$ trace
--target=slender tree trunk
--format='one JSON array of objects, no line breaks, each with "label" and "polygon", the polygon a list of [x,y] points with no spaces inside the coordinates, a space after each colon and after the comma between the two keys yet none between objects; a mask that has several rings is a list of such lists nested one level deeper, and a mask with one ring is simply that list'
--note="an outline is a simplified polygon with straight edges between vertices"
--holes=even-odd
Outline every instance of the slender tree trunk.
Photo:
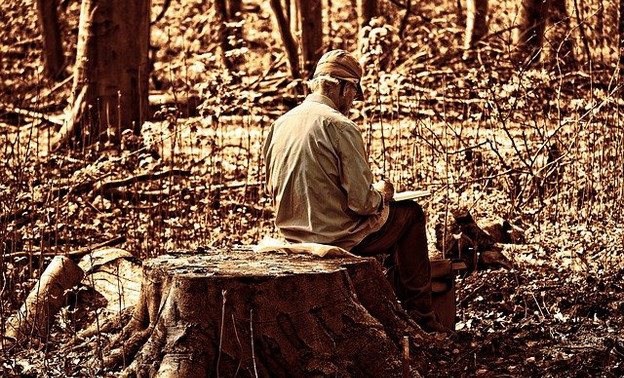
[{"label": "slender tree trunk", "polygon": [[619,38],[619,60],[620,70],[624,69],[624,0],[619,0],[619,20],[618,24]]},{"label": "slender tree trunk", "polygon": [[466,18],[462,4],[462,0],[457,0],[456,3],[456,9],[457,25],[460,26],[465,27],[466,25]]},{"label": "slender tree trunk", "polygon": [[86,144],[97,141],[110,141],[118,145],[123,130],[132,129],[137,132],[147,117],[148,105],[148,60],[150,0],[84,0],[82,4],[77,49],[77,60],[73,88],[73,100],[75,109],[79,106],[78,102],[84,101],[84,111],[80,112],[75,125],[84,125],[76,134]]},{"label": "slender tree trunk", "polygon": [[519,17],[519,24],[516,33],[515,41],[517,48],[517,52],[516,57],[523,63],[525,62],[529,64],[539,61],[543,40],[548,11],[549,0],[522,0]]},{"label": "slender tree trunk", "polygon": [[240,13],[242,9],[242,0],[228,0],[228,18],[230,19],[234,19],[238,18],[237,13]]},{"label": "slender tree trunk", "polygon": [[477,42],[481,40],[488,32],[488,26],[486,20],[488,8],[488,0],[467,0],[467,7],[466,28],[464,42],[464,49],[467,50],[474,48]]},{"label": "slender tree trunk", "polygon": [[322,11],[322,0],[297,0],[297,6],[299,15],[301,22],[301,44],[305,76],[311,76],[314,70],[315,66],[323,51],[323,34]]},{"label": "slender tree trunk", "polygon": [[284,8],[286,12],[286,19],[289,20],[291,19],[291,13],[292,15],[291,6],[291,0],[284,0]]},{"label": "slender tree trunk", "polygon": [[367,25],[368,25],[371,19],[378,16],[379,14],[378,0],[358,0],[358,24],[360,30]]},{"label": "slender tree trunk", "polygon": [[228,40],[229,32],[228,28],[226,27],[226,23],[228,20],[228,8],[226,0],[213,0],[214,10],[214,14],[215,18],[214,22],[216,26],[216,32],[219,42],[221,53],[221,58],[224,65],[228,70],[232,68],[232,63],[230,59],[226,56],[227,50],[228,52],[231,48]]},{"label": "slender tree trunk", "polygon": [[[228,49],[240,49],[243,45],[243,24],[241,21],[243,20],[242,13],[241,0],[227,0],[227,21],[231,26],[226,26],[225,29],[227,33],[227,41]],[[239,65],[243,63],[244,60],[240,53],[230,57],[230,68],[234,70],[238,69]]]},{"label": "slender tree trunk", "polygon": [[287,56],[292,76],[296,79],[301,77],[299,66],[298,47],[290,29],[288,21],[285,16],[280,0],[270,0],[270,4],[274,14],[276,21]]},{"label": "slender tree trunk", "polygon": [[43,45],[45,68],[48,77],[55,79],[59,77],[63,70],[65,60],[63,52],[62,40],[58,21],[57,8],[57,2],[53,0],[37,0],[38,17],[43,41]]},{"label": "slender tree trunk", "polygon": [[285,0],[284,5],[284,9],[286,9],[288,14],[287,19],[289,21],[290,25],[291,32],[296,36],[300,32],[301,24],[300,15],[298,11],[298,0]]},{"label": "slender tree trunk", "polygon": [[551,44],[550,51],[552,55],[548,58],[553,64],[559,61],[563,66],[573,70],[576,66],[576,61],[574,53],[574,46],[570,34],[571,29],[570,24],[570,18],[566,9],[566,0],[550,0],[549,15],[549,19],[552,26],[550,34]]}]

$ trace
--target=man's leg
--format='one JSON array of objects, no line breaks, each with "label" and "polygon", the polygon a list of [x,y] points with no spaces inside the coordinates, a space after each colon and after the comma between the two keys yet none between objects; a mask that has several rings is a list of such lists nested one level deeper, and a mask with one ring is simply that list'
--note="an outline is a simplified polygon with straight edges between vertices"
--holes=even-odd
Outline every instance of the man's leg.
[{"label": "man's leg", "polygon": [[409,212],[410,217],[407,230],[397,242],[395,247],[394,258],[396,267],[395,276],[395,285],[401,294],[404,309],[420,324],[426,324],[435,320],[435,314],[432,308],[430,263],[428,253],[425,216],[421,206],[414,202],[410,201]]},{"label": "man's leg", "polygon": [[414,201],[403,201],[390,203],[390,214],[388,220],[380,230],[368,236],[350,252],[358,255],[369,256],[385,252],[391,253],[395,265],[390,268],[389,278],[395,290],[397,297],[401,301],[404,308],[419,324],[425,325],[436,320],[432,309],[431,296],[431,280],[425,226],[425,218],[422,208]]}]

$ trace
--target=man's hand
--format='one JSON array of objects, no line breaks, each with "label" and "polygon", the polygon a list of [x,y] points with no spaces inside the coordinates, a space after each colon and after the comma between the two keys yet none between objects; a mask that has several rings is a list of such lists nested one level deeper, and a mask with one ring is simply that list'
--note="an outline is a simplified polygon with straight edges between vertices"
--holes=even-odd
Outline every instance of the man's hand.
[{"label": "man's hand", "polygon": [[393,198],[394,192],[394,188],[393,184],[389,182],[384,180],[381,180],[374,184],[373,183],[373,188],[382,194],[385,203],[387,203]]}]

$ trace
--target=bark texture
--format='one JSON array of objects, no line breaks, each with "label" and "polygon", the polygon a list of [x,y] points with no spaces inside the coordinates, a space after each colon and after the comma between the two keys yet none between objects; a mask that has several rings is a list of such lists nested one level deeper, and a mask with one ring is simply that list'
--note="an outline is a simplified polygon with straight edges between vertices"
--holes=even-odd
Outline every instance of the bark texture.
[{"label": "bark texture", "polygon": [[620,70],[624,69],[624,0],[619,0],[619,14],[618,27],[619,41],[618,45],[619,49],[619,64]]},{"label": "bark texture", "polygon": [[545,27],[547,19],[549,0],[522,0],[518,22],[518,26],[515,39],[517,47],[517,52],[516,56],[518,61],[522,63],[526,62],[530,64],[539,60],[543,43]]},{"label": "bark texture", "polygon": [[316,64],[323,52],[323,33],[322,10],[322,0],[297,0],[297,6],[299,14],[299,18],[301,23],[301,43],[303,60],[305,75],[309,77],[313,74]]},{"label": "bark texture", "polygon": [[360,31],[364,27],[368,25],[371,19],[378,16],[379,14],[378,0],[357,0],[358,16],[358,22]]},{"label": "bark texture", "polygon": [[227,57],[227,53],[232,47],[229,42],[229,28],[225,25],[228,21],[228,6],[226,0],[213,0],[214,10],[214,14],[216,27],[221,53],[222,62],[227,69],[232,69],[232,61]]},{"label": "bark texture", "polygon": [[488,27],[486,19],[488,8],[488,0],[467,0],[466,27],[464,42],[464,49],[468,50],[474,48],[477,42],[481,40],[488,32]]},{"label": "bark texture", "polygon": [[[79,107],[76,103],[84,101],[83,110],[79,113],[76,125],[81,125],[75,135],[87,144],[97,141],[106,141],[119,142],[122,130],[134,128],[137,133],[148,113],[148,81],[149,69],[148,61],[150,0],[85,0],[82,4],[77,49],[77,60],[73,88],[74,107]],[[84,91],[84,98],[78,95]]]},{"label": "bark texture", "polygon": [[566,7],[566,0],[550,0],[549,15],[549,20],[551,25],[549,35],[549,53],[548,61],[554,64],[559,64],[563,68],[572,69],[576,68],[576,60],[574,52],[574,45],[572,41],[570,19]]},{"label": "bark texture", "polygon": [[[281,377],[304,376],[358,376],[393,377],[402,375],[402,338],[408,334],[414,345],[411,349],[413,360],[419,362],[411,369],[423,369],[427,359],[421,347],[433,341],[417,327],[401,309],[376,260],[356,258],[317,258],[306,255],[288,255],[273,253],[256,253],[240,250],[196,256],[183,255],[158,257],[143,264],[143,290],[132,320],[118,339],[123,341],[126,355],[136,352],[132,363],[124,371],[125,376],[169,376],[186,377],[209,376],[262,376]],[[107,352],[109,366],[120,361],[121,347]]]},{"label": "bark texture", "polygon": [[57,2],[53,0],[37,0],[37,6],[38,16],[43,42],[45,70],[49,77],[55,79],[59,77],[62,73],[65,61],[63,51],[62,40],[58,20],[57,7]]},{"label": "bark texture", "polygon": [[279,30],[284,48],[287,56],[292,77],[296,79],[300,78],[301,76],[299,65],[298,46],[289,27],[289,22],[286,17],[280,0],[270,0],[270,4],[274,14],[277,26]]}]

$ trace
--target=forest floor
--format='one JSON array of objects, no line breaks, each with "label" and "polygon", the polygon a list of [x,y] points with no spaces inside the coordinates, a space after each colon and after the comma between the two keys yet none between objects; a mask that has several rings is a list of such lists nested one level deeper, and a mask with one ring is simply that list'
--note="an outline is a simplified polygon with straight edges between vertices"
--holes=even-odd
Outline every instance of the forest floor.
[{"label": "forest floor", "polygon": [[[622,208],[624,201],[623,103],[619,72],[608,58],[614,52],[598,34],[593,40],[594,63],[563,72],[556,65],[525,69],[512,63],[507,44],[510,13],[503,12],[506,2],[493,5],[487,42],[471,60],[461,60],[461,29],[452,3],[422,5],[408,20],[405,38],[392,37],[397,30],[383,23],[365,41],[392,52],[392,62],[384,69],[369,58],[364,84],[368,102],[356,105],[351,117],[361,125],[375,175],[390,178],[400,190],[427,189],[433,194],[421,202],[427,213],[432,256],[437,256],[435,227],[446,223],[454,209],[468,208],[477,222],[507,220],[522,234],[522,239],[502,247],[513,269],[487,267],[457,276],[458,332],[445,340],[424,376],[624,376],[624,234]],[[270,205],[262,190],[261,143],[271,121],[299,100],[288,76],[286,61],[272,24],[269,6],[252,0],[244,9],[243,38],[233,53],[241,57],[240,73],[224,71],[211,30],[210,11],[202,1],[173,2],[162,20],[152,27],[153,60],[152,90],[198,98],[201,105],[195,113],[190,105],[161,107],[139,136],[126,138],[120,150],[102,146],[73,151],[49,152],[48,141],[56,126],[17,114],[8,108],[28,109],[50,116],[61,116],[71,87],[71,79],[58,86],[43,75],[40,54],[41,44],[32,0],[2,4],[0,108],[0,245],[3,249],[0,319],[5,320],[16,311],[50,259],[37,256],[42,252],[64,253],[124,235],[122,247],[141,259],[174,250],[254,244],[266,236],[275,236]],[[97,351],[66,347],[76,332],[105,315],[85,286],[57,317],[48,339],[38,347],[0,351],[0,372],[9,376],[84,376],[102,374],[92,362]],[[328,26],[328,47],[354,49],[352,2],[334,0],[327,16],[338,21]],[[74,55],[79,2],[62,2],[61,20],[70,66]],[[106,192],[101,184],[131,177],[137,179]],[[389,24],[399,24],[404,12],[389,5]],[[138,179],[153,172],[166,172],[157,179]],[[617,26],[607,11],[604,28]],[[577,50],[579,62],[584,62],[581,48]]]}]

